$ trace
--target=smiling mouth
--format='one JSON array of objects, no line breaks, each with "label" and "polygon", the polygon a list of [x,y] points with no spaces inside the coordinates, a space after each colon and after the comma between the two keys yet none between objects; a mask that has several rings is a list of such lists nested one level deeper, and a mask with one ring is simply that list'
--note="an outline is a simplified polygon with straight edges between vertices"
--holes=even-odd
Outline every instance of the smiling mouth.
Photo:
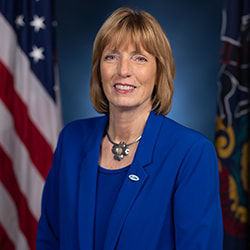
[{"label": "smiling mouth", "polygon": [[121,84],[115,84],[114,87],[119,90],[132,90],[136,88],[135,86],[129,85],[125,84],[127,85]]}]

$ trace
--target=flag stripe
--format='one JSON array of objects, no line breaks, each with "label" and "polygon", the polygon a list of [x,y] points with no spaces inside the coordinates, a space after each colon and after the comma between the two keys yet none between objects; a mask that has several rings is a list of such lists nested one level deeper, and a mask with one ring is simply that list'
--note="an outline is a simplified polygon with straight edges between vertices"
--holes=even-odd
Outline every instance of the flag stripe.
[{"label": "flag stripe", "polygon": [[30,69],[30,64],[28,59],[17,43],[16,35],[10,25],[0,12],[0,34],[4,34],[4,36],[1,36],[0,59],[14,77],[15,81],[15,89],[18,94],[24,103],[28,103],[29,107],[28,111],[30,118],[36,126],[46,139],[53,149],[56,144],[58,132],[58,122],[60,119],[60,111],[58,108],[58,106],[48,94],[41,83]]},{"label": "flag stripe", "polygon": [[19,222],[20,227],[26,238],[30,247],[30,249],[34,249],[35,250],[35,237],[37,226],[37,222],[35,219],[32,215],[27,205],[25,198],[21,192],[18,186],[14,173],[12,169],[12,164],[10,159],[9,158],[2,149],[0,146],[1,163],[2,163],[0,175],[0,179],[6,189],[13,199],[13,200],[16,205],[18,214]]},{"label": "flag stripe", "polygon": [[13,169],[20,189],[25,196],[27,200],[28,205],[34,217],[38,220],[40,215],[41,198],[44,182],[43,178],[32,163],[27,150],[24,145],[20,140],[15,131],[12,117],[0,99],[0,117],[5,121],[0,127],[0,145],[6,153],[11,160],[12,158]]},{"label": "flag stripe", "polygon": [[[12,197],[16,205],[18,214],[19,216],[19,221],[20,227],[22,231],[26,237],[28,241],[28,243],[31,249],[35,249],[35,235],[37,226],[37,222],[36,221],[30,212],[27,205],[24,197],[20,191],[18,187],[17,182],[13,173],[10,159],[6,156],[0,146],[0,151],[2,162],[4,163],[0,175],[0,179],[6,189]],[[4,178],[7,176],[9,178]]]},{"label": "flag stripe", "polygon": [[6,233],[4,229],[1,224],[0,222],[0,242],[1,250],[15,250],[15,246],[14,245]]},{"label": "flag stripe", "polygon": [[15,128],[19,136],[27,148],[30,154],[30,156],[34,164],[43,177],[46,178],[48,170],[50,166],[52,158],[52,150],[49,145],[44,139],[38,130],[34,125],[30,119],[27,113],[27,108],[15,91],[13,77],[8,71],[6,67],[0,62],[0,97],[3,101],[9,110],[12,114],[14,119]]},{"label": "flag stripe", "polygon": [[1,203],[0,210],[0,222],[5,230],[6,233],[16,247],[16,250],[26,250],[30,249],[28,245],[27,241],[23,234],[19,229],[18,216],[17,212],[16,207],[12,199],[0,181],[0,205]]}]

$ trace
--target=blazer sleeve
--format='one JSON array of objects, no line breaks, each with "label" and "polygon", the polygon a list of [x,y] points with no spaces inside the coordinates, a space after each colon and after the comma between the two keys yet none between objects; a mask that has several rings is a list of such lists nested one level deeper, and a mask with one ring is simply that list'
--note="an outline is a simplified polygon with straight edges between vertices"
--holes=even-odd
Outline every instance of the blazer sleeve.
[{"label": "blazer sleeve", "polygon": [[217,158],[213,145],[207,140],[205,139],[193,144],[188,151],[180,167],[176,181],[176,187],[174,195],[174,216],[175,234],[176,250],[222,250],[223,233],[222,218],[219,194],[219,184]]},{"label": "blazer sleeve", "polygon": [[38,224],[38,228],[36,240],[36,250],[55,250],[59,249],[59,184],[58,186],[59,172],[60,160],[62,144],[62,133],[60,134],[55,154],[54,152],[53,162],[44,187],[42,199],[42,203],[41,216]]}]

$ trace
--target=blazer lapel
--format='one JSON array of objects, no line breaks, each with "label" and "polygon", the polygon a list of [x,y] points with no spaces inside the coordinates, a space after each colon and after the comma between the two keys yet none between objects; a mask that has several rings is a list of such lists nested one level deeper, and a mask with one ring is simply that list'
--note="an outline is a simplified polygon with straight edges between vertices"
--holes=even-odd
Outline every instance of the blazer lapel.
[{"label": "blazer lapel", "polygon": [[[160,128],[164,117],[156,115],[152,112],[151,112],[145,126],[143,134],[139,144],[132,164],[128,172],[128,174],[122,186],[116,201],[113,208],[109,223],[106,234],[105,242],[104,246],[104,250],[114,250],[118,239],[123,225],[127,215],[136,198],[139,194],[148,176],[144,168],[147,165],[151,163],[154,146],[156,142],[159,135]],[[137,179],[133,178],[133,176],[137,176]]]},{"label": "blazer lapel", "polygon": [[96,186],[97,177],[98,161],[101,142],[103,134],[107,121],[107,117],[105,117],[100,119],[98,123],[97,122],[93,123],[92,131],[85,131],[91,133],[90,140],[86,142],[86,147],[84,155],[81,163],[80,170],[79,190],[78,221],[79,222],[78,226],[80,249],[88,250],[92,250],[93,248],[94,227],[95,213]]}]

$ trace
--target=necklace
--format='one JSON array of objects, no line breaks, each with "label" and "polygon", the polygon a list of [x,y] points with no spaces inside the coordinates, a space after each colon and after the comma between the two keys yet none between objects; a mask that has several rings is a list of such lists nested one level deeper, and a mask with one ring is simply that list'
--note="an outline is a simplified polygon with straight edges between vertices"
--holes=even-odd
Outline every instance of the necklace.
[{"label": "necklace", "polygon": [[140,136],[134,141],[128,144],[122,141],[118,144],[112,141],[108,133],[107,132],[107,137],[109,141],[113,144],[112,151],[112,152],[114,155],[114,160],[116,160],[120,161],[126,156],[129,154],[129,149],[128,147],[138,142],[141,138],[141,136]]}]

